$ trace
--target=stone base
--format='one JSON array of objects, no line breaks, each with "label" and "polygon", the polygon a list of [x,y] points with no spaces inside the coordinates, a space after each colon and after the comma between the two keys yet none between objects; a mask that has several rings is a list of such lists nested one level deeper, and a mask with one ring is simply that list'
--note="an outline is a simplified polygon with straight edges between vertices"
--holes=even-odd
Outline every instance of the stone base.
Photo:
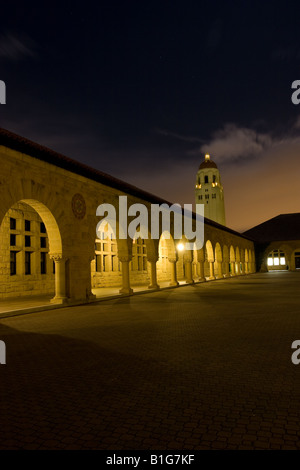
[{"label": "stone base", "polygon": [[169,286],[172,287],[180,286],[179,285],[179,283],[177,282],[170,282]]},{"label": "stone base", "polygon": [[149,285],[148,288],[149,289],[156,290],[160,289],[160,286],[157,284],[153,285]]},{"label": "stone base", "polygon": [[51,305],[52,304],[67,304],[68,302],[68,298],[66,297],[55,297],[50,300]]},{"label": "stone base", "polygon": [[132,288],[126,289],[128,288],[123,288],[119,290],[120,295],[121,294],[125,294],[128,295],[133,294],[133,290]]}]

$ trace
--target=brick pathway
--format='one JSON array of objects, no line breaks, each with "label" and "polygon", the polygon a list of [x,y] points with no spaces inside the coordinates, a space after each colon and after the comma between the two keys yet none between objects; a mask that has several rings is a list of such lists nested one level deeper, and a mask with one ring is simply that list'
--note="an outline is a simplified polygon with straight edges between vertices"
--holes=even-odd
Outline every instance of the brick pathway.
[{"label": "brick pathway", "polygon": [[300,367],[291,363],[291,343],[300,337],[300,272],[260,274],[213,282],[82,306],[72,307],[9,318],[0,320],[0,339],[7,343],[7,365],[0,365],[0,449],[131,449],[171,450],[184,449],[300,449]]}]

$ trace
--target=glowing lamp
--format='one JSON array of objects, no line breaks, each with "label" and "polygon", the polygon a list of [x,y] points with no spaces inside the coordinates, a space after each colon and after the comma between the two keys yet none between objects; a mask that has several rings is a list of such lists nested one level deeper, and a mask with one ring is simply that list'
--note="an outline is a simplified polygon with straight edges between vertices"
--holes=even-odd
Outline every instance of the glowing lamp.
[{"label": "glowing lamp", "polygon": [[183,251],[185,248],[183,243],[178,243],[177,246],[177,250],[179,251]]}]

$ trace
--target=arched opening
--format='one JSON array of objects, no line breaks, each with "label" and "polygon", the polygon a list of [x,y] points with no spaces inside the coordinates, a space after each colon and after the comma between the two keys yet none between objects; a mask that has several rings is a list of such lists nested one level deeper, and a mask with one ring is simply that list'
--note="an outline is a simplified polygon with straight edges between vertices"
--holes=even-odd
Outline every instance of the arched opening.
[{"label": "arched opening", "polygon": [[236,275],[240,275],[241,273],[241,263],[240,252],[239,247],[236,247],[236,256],[235,271]]},{"label": "arched opening", "polygon": [[229,254],[229,250],[227,245],[224,245],[223,248],[223,265],[224,277],[229,277],[230,271],[230,263]]},{"label": "arched opening", "polygon": [[207,240],[205,246],[205,264],[204,262],[205,277],[209,280],[213,280],[215,279],[214,270],[214,260],[215,262],[214,256],[214,252],[212,244],[210,240]]},{"label": "arched opening", "polygon": [[131,286],[145,286],[149,284],[148,264],[147,259],[148,259],[147,246],[147,240],[141,238],[137,233],[132,242],[132,259],[130,263],[130,280]]},{"label": "arched opening", "polygon": [[170,285],[177,285],[177,271],[176,267],[177,261],[177,257],[174,240],[172,236],[169,232],[163,232],[160,237],[159,242],[158,250],[157,273],[157,279],[159,284],[163,286]]},{"label": "arched opening", "polygon": [[231,276],[235,276],[236,275],[235,262],[236,260],[235,251],[232,245],[231,244],[229,252],[230,258],[229,257],[230,265],[230,274]]},{"label": "arched opening", "polygon": [[278,271],[287,270],[289,269],[288,262],[286,255],[284,251],[280,249],[276,249],[268,253],[267,259],[267,263],[268,271]]},{"label": "arched opening", "polygon": [[223,263],[222,250],[220,244],[217,242],[215,246],[215,262],[214,264],[216,279],[222,279],[223,277],[223,270],[222,261]]},{"label": "arched opening", "polygon": [[248,274],[250,272],[249,261],[248,249],[246,247],[245,252],[245,273]]},{"label": "arched opening", "polygon": [[68,263],[63,257],[61,234],[57,223],[52,213],[43,203],[32,199],[22,199],[11,206],[4,216],[0,228],[1,245],[0,252],[0,298],[3,299],[30,296],[43,296],[44,300],[50,300],[59,304],[67,300],[69,292],[69,286]]},{"label": "arched opening", "polygon": [[110,292],[112,289],[116,290],[122,286],[122,275],[121,264],[118,255],[118,245],[116,237],[110,224],[104,219],[97,228],[97,237],[95,240],[95,254],[94,258],[91,262],[91,278],[92,292],[97,298]]}]

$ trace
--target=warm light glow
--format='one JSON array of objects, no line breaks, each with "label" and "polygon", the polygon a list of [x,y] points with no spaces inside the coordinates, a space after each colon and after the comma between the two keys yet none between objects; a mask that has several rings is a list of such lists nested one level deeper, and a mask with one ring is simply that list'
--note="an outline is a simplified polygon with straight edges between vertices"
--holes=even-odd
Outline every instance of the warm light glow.
[{"label": "warm light glow", "polygon": [[177,246],[177,250],[179,251],[183,251],[185,248],[183,243],[178,243]]},{"label": "warm light glow", "polygon": [[206,161],[210,160],[210,156],[211,155],[207,154],[205,156],[205,161]]},{"label": "warm light glow", "polygon": [[273,258],[271,257],[269,257],[267,261],[268,266],[273,266]]},{"label": "warm light glow", "polygon": [[281,257],[280,259],[280,263],[281,265],[285,265],[286,264],[285,257]]}]

